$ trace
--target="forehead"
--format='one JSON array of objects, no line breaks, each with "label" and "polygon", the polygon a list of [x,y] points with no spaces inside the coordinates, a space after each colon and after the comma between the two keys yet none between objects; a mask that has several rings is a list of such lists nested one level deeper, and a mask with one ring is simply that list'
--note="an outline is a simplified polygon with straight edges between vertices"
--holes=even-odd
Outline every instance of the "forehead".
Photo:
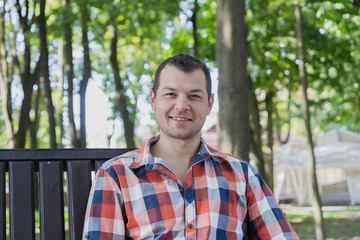
[{"label": "forehead", "polygon": [[159,88],[168,87],[168,85],[184,87],[198,88],[206,90],[206,78],[204,73],[201,68],[193,70],[194,71],[189,72],[185,72],[172,65],[168,65],[164,67],[164,68],[161,72],[159,78]]}]

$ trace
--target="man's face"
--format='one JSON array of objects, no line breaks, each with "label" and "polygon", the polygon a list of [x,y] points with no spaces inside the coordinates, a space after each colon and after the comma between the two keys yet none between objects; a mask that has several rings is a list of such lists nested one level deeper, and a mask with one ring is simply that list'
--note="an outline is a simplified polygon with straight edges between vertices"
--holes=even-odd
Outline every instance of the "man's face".
[{"label": "man's face", "polygon": [[201,69],[196,70],[190,73],[186,73],[171,65],[167,65],[162,71],[160,75],[159,87],[156,94],[151,89],[150,96],[151,106],[156,115],[156,118],[160,128],[160,135],[164,134],[169,137],[186,140],[195,137],[200,137],[200,132],[207,116],[210,112],[212,108],[214,99],[212,94],[208,100],[205,75]]}]

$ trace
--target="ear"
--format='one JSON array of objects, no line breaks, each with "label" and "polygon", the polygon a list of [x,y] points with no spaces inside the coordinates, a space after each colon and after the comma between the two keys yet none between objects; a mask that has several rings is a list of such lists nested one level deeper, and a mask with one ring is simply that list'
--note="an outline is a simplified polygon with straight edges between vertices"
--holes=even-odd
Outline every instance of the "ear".
[{"label": "ear", "polygon": [[209,99],[208,104],[208,108],[207,115],[209,115],[212,109],[214,102],[214,93],[212,93]]},{"label": "ear", "polygon": [[155,111],[155,96],[156,98],[155,93],[152,88],[150,91],[150,103],[153,111]]}]

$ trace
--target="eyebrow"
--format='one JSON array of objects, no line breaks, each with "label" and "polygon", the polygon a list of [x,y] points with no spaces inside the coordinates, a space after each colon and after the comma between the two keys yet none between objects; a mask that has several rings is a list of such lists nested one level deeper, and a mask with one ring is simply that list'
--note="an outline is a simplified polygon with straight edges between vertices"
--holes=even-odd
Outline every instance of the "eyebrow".
[{"label": "eyebrow", "polygon": [[201,89],[195,89],[190,91],[191,92],[199,92],[203,93],[205,92]]},{"label": "eyebrow", "polygon": [[165,87],[167,86],[164,87],[160,90],[164,90],[175,91],[176,89],[169,87]]},{"label": "eyebrow", "polygon": [[[201,89],[193,89],[189,91],[192,93],[203,93],[205,92]],[[165,86],[165,87],[161,89],[163,90],[176,91],[176,89],[175,88]]]}]

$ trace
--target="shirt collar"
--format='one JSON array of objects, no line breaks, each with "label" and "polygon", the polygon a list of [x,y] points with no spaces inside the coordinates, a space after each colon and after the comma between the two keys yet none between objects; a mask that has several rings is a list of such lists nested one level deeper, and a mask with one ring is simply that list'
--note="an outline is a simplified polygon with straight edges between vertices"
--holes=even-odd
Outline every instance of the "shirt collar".
[{"label": "shirt collar", "polygon": [[[137,151],[136,154],[134,161],[131,163],[130,168],[136,168],[150,164],[153,165],[154,163],[154,158],[151,154],[150,149],[151,146],[159,140],[160,136],[158,135],[157,135],[148,140],[142,147],[142,148]],[[210,160],[212,159],[218,161],[227,157],[224,154],[217,150],[207,145],[205,141],[201,138],[200,141],[200,148],[198,154],[194,157],[198,159],[194,162],[198,162],[204,159],[206,160]]]}]

